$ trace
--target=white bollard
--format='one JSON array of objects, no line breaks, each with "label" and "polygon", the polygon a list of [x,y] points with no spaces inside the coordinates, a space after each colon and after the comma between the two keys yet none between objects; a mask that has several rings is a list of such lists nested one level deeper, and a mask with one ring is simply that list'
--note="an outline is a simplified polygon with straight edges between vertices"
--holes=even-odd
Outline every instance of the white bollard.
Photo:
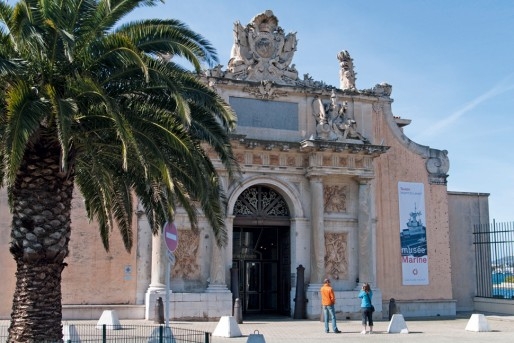
[{"label": "white bollard", "polygon": [[222,316],[220,319],[218,324],[212,334],[212,336],[225,337],[241,337],[242,334],[238,325],[234,317],[232,316]]},{"label": "white bollard", "polygon": [[78,332],[75,326],[76,325],[63,325],[63,340],[65,343],[69,341],[78,343],[81,342]]},{"label": "white bollard", "polygon": [[104,324],[105,326],[106,324],[106,329],[111,330],[115,330],[122,329],[122,328],[117,312],[114,310],[105,310],[102,314],[98,322],[97,321],[96,329],[102,329]]},{"label": "white bollard", "polygon": [[472,314],[469,320],[465,329],[466,331],[483,332],[487,332],[491,331],[487,320],[483,314]]},{"label": "white bollard", "polygon": [[148,338],[147,343],[176,343],[176,341],[173,335],[172,330],[169,326],[161,326],[153,329],[151,336]]},{"label": "white bollard", "polygon": [[388,333],[395,333],[408,334],[409,332],[406,323],[402,314],[394,314],[392,317],[387,330]]}]

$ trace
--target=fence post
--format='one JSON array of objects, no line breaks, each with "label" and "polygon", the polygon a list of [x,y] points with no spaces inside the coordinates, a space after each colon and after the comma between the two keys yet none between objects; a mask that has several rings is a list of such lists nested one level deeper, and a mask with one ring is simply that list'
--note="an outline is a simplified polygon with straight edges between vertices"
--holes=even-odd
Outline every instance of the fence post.
[{"label": "fence post", "polygon": [[210,333],[208,332],[203,333],[205,334],[205,336],[204,343],[209,343],[210,339]]},{"label": "fence post", "polygon": [[103,324],[102,327],[102,342],[105,343],[107,342],[106,328],[106,324]]},{"label": "fence post", "polygon": [[164,329],[163,325],[160,325],[159,328],[159,343],[164,343],[164,339],[163,335],[164,337],[163,332],[164,332],[163,327]]}]

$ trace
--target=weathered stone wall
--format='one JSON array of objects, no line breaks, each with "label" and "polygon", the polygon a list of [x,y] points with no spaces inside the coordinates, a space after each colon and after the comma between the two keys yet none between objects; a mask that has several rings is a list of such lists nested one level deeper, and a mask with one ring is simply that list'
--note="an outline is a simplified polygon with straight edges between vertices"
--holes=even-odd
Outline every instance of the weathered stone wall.
[{"label": "weathered stone wall", "polygon": [[450,230],[450,240],[451,252],[453,296],[456,301],[457,311],[473,311],[475,306],[473,299],[477,293],[476,289],[477,279],[475,255],[475,247],[473,243],[473,232],[475,224],[489,224],[489,219],[488,198],[489,194],[484,193],[449,192],[448,197]]},{"label": "weathered stone wall", "polygon": [[[72,222],[72,230],[70,242],[70,253],[66,260],[67,266],[63,272],[63,303],[68,304],[135,304],[136,270],[136,262],[137,236],[134,237],[134,245],[130,253],[125,250],[120,234],[115,227],[110,234],[110,245],[108,253],[103,247],[99,231],[95,223],[89,223],[81,197],[76,196],[73,201]],[[137,219],[133,214],[133,227],[134,236],[137,232]]]},{"label": "weathered stone wall", "polygon": [[[110,235],[110,249],[107,253],[103,247],[98,229],[95,223],[89,223],[81,197],[79,195],[74,197],[72,204],[72,230],[70,242],[70,255],[64,260],[68,265],[64,270],[62,276],[62,303],[86,305],[99,304],[135,304],[135,294],[137,278],[136,271],[136,259],[137,237],[134,237],[134,246],[131,253],[126,252],[116,227]],[[0,272],[4,277],[0,291],[0,318],[5,319],[10,318],[13,294],[15,285],[15,277],[16,267],[13,259],[9,252],[11,214],[7,205],[6,192],[3,188],[0,192]],[[135,234],[137,222],[134,214],[133,222]]]},{"label": "weathered stone wall", "polygon": [[12,256],[9,251],[9,246],[11,230],[11,225],[12,217],[8,206],[6,189],[0,189],[0,273],[3,277],[0,289],[0,318],[5,319],[10,318],[12,305],[12,300],[15,287],[15,279],[16,265]]},{"label": "weathered stone wall", "polygon": [[[376,190],[377,222],[376,240],[377,282],[383,293],[385,303],[392,297],[398,301],[452,300],[451,264],[449,234],[448,202],[447,189],[446,185],[430,183],[425,165],[426,159],[425,153],[429,148],[417,144],[409,140],[396,125],[393,120],[390,104],[386,103],[381,107],[376,107],[375,136],[391,147],[388,152],[375,160],[376,164],[374,186]],[[400,243],[400,229],[398,199],[398,181],[424,183],[425,201],[426,234],[428,252],[429,284],[421,286],[402,286],[402,269]]]}]

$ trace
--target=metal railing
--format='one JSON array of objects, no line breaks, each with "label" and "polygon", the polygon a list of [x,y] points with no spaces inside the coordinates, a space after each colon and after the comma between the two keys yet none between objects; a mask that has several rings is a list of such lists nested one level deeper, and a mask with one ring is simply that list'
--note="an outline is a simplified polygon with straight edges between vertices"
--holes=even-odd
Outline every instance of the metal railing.
[{"label": "metal railing", "polygon": [[[113,327],[109,325],[83,324],[71,324],[69,325],[63,324],[63,338],[65,343],[88,342],[100,342],[104,343],[109,342],[124,343],[133,342],[143,343],[141,342],[152,343],[207,343],[211,342],[211,333],[202,331],[158,325],[125,325],[118,327]],[[4,325],[0,327],[0,341],[5,342],[8,337],[8,326]]]},{"label": "metal railing", "polygon": [[477,285],[477,296],[488,298],[514,299],[514,223],[495,223],[494,220],[491,224],[478,224],[474,226],[474,240],[476,265]]}]

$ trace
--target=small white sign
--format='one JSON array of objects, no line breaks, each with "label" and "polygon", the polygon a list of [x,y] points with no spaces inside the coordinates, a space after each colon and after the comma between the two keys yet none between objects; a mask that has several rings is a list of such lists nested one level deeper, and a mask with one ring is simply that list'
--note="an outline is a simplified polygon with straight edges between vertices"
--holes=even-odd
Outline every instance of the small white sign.
[{"label": "small white sign", "polygon": [[176,261],[174,253],[168,250],[167,249],[167,254],[166,254],[169,260],[172,265],[175,264]]}]

